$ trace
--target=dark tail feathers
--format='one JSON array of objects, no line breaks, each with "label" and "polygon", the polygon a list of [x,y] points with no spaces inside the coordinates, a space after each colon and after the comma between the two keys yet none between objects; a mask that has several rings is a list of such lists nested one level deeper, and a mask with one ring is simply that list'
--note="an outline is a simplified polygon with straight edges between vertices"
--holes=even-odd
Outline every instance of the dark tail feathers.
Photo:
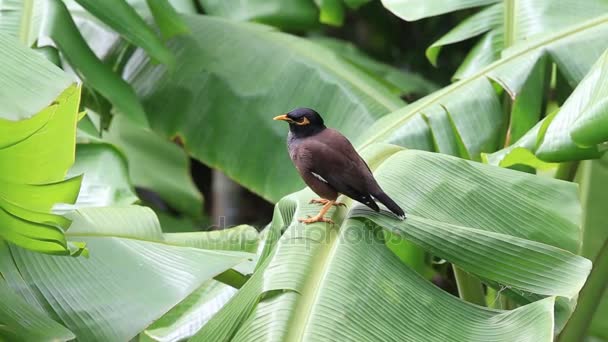
[{"label": "dark tail feathers", "polygon": [[380,203],[384,204],[391,212],[398,216],[401,220],[405,219],[405,214],[398,204],[393,201],[387,194],[383,192],[380,192],[376,194],[373,194],[373,197],[377,199]]}]

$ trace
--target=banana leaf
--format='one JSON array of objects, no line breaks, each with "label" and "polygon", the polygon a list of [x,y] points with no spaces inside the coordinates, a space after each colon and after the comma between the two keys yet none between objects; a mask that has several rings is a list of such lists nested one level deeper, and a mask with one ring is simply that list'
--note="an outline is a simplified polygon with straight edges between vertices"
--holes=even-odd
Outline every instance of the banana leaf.
[{"label": "banana leaf", "polygon": [[65,178],[68,170],[74,162],[76,127],[80,97],[80,88],[74,85],[67,89],[50,105],[31,118],[19,121],[9,121],[4,119],[0,121],[0,199],[0,237],[19,246],[40,252],[55,254],[79,255],[85,246],[81,243],[72,243],[67,241],[64,233],[70,221],[61,216],[51,213],[52,207],[58,203],[74,203],[78,194],[82,177]]},{"label": "banana leaf", "polygon": [[[313,192],[306,190],[287,196],[277,204],[271,230],[282,235],[273,245],[251,278],[229,302],[193,337],[193,341],[355,340],[359,341],[406,340],[510,341],[530,338],[539,341],[552,341],[554,320],[553,308],[555,296],[573,297],[581,288],[591,267],[590,262],[568,250],[577,249],[580,243],[580,209],[574,184],[494,167],[443,155],[411,150],[397,152],[389,145],[378,158],[383,159],[375,173],[380,184],[406,211],[407,218],[401,222],[385,210],[378,214],[344,198],[347,208],[331,209],[329,214],[338,224],[315,224],[303,226],[296,219],[318,212],[318,206],[308,204]],[[511,311],[489,309],[465,302],[440,290],[402,263],[387,247],[383,238],[382,230],[389,230],[404,237],[473,274],[506,287],[549,296]],[[560,208],[554,208],[555,198],[561,198]]]},{"label": "banana leaf", "polygon": [[403,102],[387,88],[367,74],[330,51],[307,40],[278,32],[266,26],[234,22],[206,16],[191,16],[185,18],[193,35],[176,37],[168,43],[179,62],[175,70],[170,71],[164,66],[152,63],[144,53],[136,52],[125,68],[124,75],[135,88],[145,107],[152,128],[166,138],[178,136],[192,156],[215,168],[222,170],[227,175],[270,201],[276,201],[286,194],[295,191],[303,185],[286,154],[285,139],[288,128],[272,121],[272,117],[301,106],[314,108],[320,112],[328,125],[340,127],[342,132],[353,140],[367,127],[383,115],[402,106]]},{"label": "banana leaf", "polygon": [[[18,295],[29,306],[15,313],[19,316],[32,310],[64,326],[80,340],[129,340],[194,292],[213,277],[253,257],[251,253],[239,251],[213,250],[188,247],[166,241],[153,211],[148,208],[135,206],[83,208],[69,214],[72,224],[69,231],[69,236],[86,242],[90,250],[89,257],[72,258],[56,257],[32,252],[4,243],[0,246],[0,273],[11,291]],[[19,325],[10,325],[9,331],[19,330]],[[7,310],[4,306],[10,303],[1,302],[0,311]],[[201,236],[208,234],[200,231]]]}]

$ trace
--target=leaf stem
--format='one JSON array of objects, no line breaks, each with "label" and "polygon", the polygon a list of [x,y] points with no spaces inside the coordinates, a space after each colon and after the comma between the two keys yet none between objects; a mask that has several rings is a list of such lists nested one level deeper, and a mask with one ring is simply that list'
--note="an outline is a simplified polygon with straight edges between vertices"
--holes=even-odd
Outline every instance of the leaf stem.
[{"label": "leaf stem", "polygon": [[32,21],[33,7],[34,5],[33,0],[23,0],[22,7],[23,5],[22,14],[20,20],[19,38],[20,42],[29,47],[28,41],[30,36],[32,27],[31,23]]},{"label": "leaf stem", "polygon": [[579,161],[573,161],[569,162],[566,162],[560,163],[558,167],[554,176],[555,179],[563,180],[568,181],[573,181],[574,178],[579,165]]},{"label": "leaf stem", "polygon": [[516,18],[515,20],[516,8],[515,10],[517,0],[504,0],[504,9],[505,7],[504,16],[504,47],[505,49],[515,44],[517,34],[516,33]]},{"label": "leaf stem", "polygon": [[579,294],[577,306],[574,312],[557,340],[560,342],[574,342],[583,341],[594,314],[599,304],[603,293],[606,292],[608,281],[608,240],[607,238],[594,261],[594,265],[586,283]]},{"label": "leaf stem", "polygon": [[486,304],[483,290],[483,286],[480,280],[474,277],[468,273],[454,265],[452,265],[453,270],[458,289],[459,294],[460,298],[468,302],[476,304],[482,306],[486,306]]}]

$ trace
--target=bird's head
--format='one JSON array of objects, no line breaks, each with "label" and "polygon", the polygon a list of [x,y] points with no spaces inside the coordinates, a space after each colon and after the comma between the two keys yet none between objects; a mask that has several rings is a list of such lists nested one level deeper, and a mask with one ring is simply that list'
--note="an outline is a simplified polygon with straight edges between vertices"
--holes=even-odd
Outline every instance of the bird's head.
[{"label": "bird's head", "polygon": [[303,136],[312,135],[326,128],[322,117],[314,110],[307,108],[297,108],[285,114],[274,117],[273,120],[279,120],[288,122],[290,127],[291,132],[299,136]]}]

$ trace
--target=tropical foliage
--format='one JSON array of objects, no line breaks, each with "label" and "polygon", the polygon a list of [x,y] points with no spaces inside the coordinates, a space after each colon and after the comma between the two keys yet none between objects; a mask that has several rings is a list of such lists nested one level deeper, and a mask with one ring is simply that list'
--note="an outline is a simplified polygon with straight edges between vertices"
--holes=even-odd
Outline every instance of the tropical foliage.
[{"label": "tropical foliage", "polygon": [[[604,0],[576,1],[500,0],[388,0],[194,1],[178,0],[46,1],[0,1],[0,284],[0,340],[163,341],[327,341],[445,341],[580,341],[587,337],[608,340],[608,296],[601,297],[607,283],[608,219],[605,211],[608,164],[603,156],[608,141],[608,3]],[[290,162],[284,146],[285,127],[272,122],[272,116],[300,106],[313,107],[354,143],[383,187],[404,209],[408,218],[401,222],[351,201],[329,212],[336,224],[301,225],[297,219],[318,210]],[[390,13],[408,21],[445,16],[462,21],[416,56],[440,66],[455,44],[481,35],[453,75],[453,82],[442,86],[386,57],[382,62],[348,39],[349,21],[359,18],[398,22]],[[190,171],[193,158],[222,173],[276,206],[269,224],[259,229],[246,225],[220,230],[199,229],[206,221],[203,197]]]}]

